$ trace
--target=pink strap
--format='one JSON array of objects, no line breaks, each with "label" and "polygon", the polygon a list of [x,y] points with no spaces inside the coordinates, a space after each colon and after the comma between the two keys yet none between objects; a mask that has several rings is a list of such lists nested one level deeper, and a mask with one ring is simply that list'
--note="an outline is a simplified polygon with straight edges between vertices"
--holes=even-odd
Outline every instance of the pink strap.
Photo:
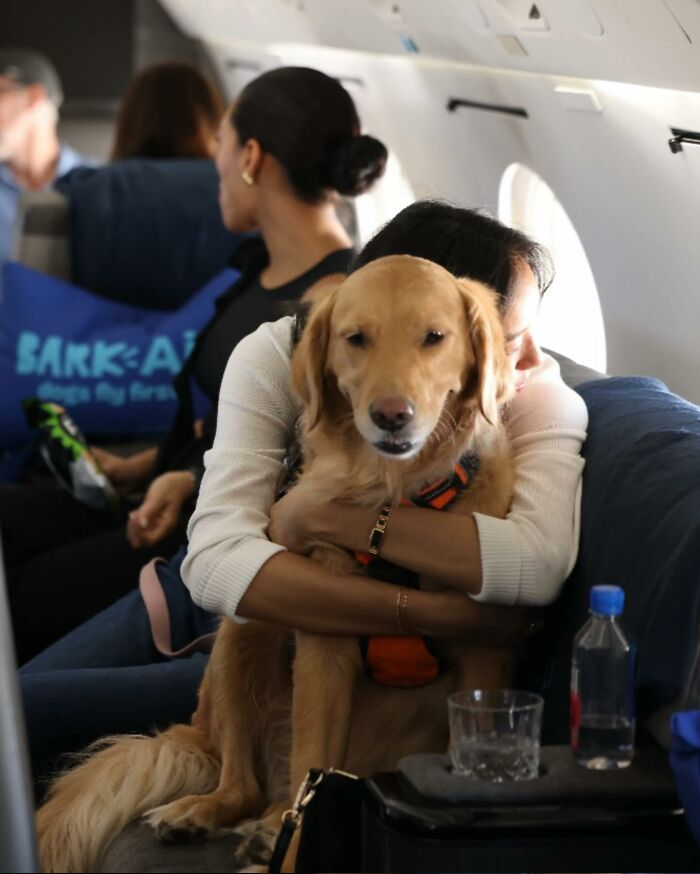
[{"label": "pink strap", "polygon": [[167,562],[162,558],[154,558],[141,569],[139,581],[139,588],[147,611],[153,642],[157,650],[163,655],[170,658],[186,655],[196,651],[207,652],[211,650],[215,636],[215,632],[202,635],[178,650],[172,650],[172,641],[169,611],[166,598],[156,570],[158,564]]}]

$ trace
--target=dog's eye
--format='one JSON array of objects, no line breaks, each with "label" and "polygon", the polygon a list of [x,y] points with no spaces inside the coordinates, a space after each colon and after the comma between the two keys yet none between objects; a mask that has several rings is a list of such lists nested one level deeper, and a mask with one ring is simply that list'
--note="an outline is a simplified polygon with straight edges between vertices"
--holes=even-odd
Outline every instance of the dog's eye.
[{"label": "dog's eye", "polygon": [[435,345],[441,342],[444,338],[444,334],[438,331],[429,331],[426,335],[423,341],[423,345],[426,346]]},{"label": "dog's eye", "polygon": [[366,335],[362,332],[356,332],[346,336],[346,341],[352,346],[358,348],[363,348],[367,345],[367,340]]}]

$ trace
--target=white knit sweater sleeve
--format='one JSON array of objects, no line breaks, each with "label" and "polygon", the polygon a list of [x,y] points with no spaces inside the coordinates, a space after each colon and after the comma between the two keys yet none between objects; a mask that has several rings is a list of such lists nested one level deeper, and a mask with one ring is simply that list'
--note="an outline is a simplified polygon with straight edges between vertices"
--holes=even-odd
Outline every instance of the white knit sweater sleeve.
[{"label": "white knit sweater sleeve", "polygon": [[205,470],[196,507],[188,527],[188,552],[182,567],[182,576],[195,602],[208,611],[235,619],[239,601],[264,563],[285,548],[271,542],[267,536],[269,513],[283,468],[285,451],[298,407],[290,391],[291,318],[264,324],[235,347],[226,367],[220,390],[216,435],[212,449],[205,454]]},{"label": "white knit sweater sleeve", "polygon": [[508,429],[515,461],[515,487],[510,511],[506,520],[475,514],[479,535],[483,583],[476,600],[508,604],[545,605],[556,599],[575,562],[578,551],[580,523],[581,485],[584,461],[580,454],[588,423],[587,409],[581,397],[562,382],[557,362],[550,356],[543,356],[543,362],[513,401],[509,410]]}]

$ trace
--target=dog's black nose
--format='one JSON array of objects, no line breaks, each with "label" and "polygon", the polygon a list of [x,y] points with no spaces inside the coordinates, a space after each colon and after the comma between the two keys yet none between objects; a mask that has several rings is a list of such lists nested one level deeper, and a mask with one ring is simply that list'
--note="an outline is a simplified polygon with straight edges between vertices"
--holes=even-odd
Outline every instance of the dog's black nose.
[{"label": "dog's black nose", "polygon": [[398,431],[407,425],[414,417],[414,409],[412,404],[404,398],[383,398],[372,403],[369,410],[371,418],[375,425],[384,431],[391,432]]}]

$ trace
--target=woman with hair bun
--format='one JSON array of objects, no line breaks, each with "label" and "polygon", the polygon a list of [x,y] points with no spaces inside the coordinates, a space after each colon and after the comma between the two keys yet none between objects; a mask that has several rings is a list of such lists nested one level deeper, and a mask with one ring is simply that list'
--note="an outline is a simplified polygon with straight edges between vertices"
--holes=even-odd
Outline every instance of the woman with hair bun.
[{"label": "woman with hair bun", "polygon": [[[295,197],[311,205],[319,205],[332,190],[346,196],[355,196],[367,191],[384,170],[387,154],[385,146],[372,137],[361,134],[359,117],[351,97],[338,81],[314,69],[298,67],[283,67],[264,73],[246,86],[233,106],[228,123],[222,125],[223,148],[220,152],[220,158],[231,154],[224,141],[244,149],[246,166],[259,185],[266,181],[258,177],[263,171],[266,157],[272,157],[284,173]],[[227,173],[219,164],[222,180]]]},{"label": "woman with hair bun", "polygon": [[[79,532],[63,531],[43,555],[21,555],[23,536],[0,501],[2,532],[9,563],[11,598],[21,663],[32,658],[21,670],[31,752],[37,779],[53,769],[58,754],[77,749],[105,733],[141,731],[190,716],[204,665],[201,656],[170,661],[154,647],[143,601],[136,587],[139,569],[155,555],[172,555],[185,538],[185,527],[198,489],[204,452],[211,447],[216,425],[216,403],[227,360],[238,342],[265,322],[277,320],[287,302],[299,300],[317,281],[331,274],[346,274],[353,257],[352,243],[335,212],[336,193],[351,197],[368,190],[384,170],[388,152],[378,140],[361,134],[360,120],[351,97],[338,81],[316,70],[285,66],[262,74],[247,86],[221,121],[216,161],[220,179],[220,206],[224,224],[232,231],[259,231],[239,245],[232,262],[241,272],[239,280],[218,300],[215,316],[201,332],[191,356],[174,383],[181,404],[165,443],[127,458],[96,450],[106,474],[125,497],[146,490],[143,498],[119,527],[74,501],[69,494],[55,492],[50,530],[67,525],[71,514],[80,521]],[[212,405],[202,421],[194,421],[193,381]],[[35,654],[66,633],[71,632],[34,658]]]},{"label": "woman with hair bun", "polygon": [[[280,317],[285,304],[299,300],[317,281],[329,275],[346,273],[354,254],[349,239],[336,214],[334,193],[354,196],[368,190],[384,169],[388,151],[378,140],[360,134],[360,122],[352,98],[338,82],[315,69],[282,66],[255,79],[242,92],[220,125],[216,161],[220,179],[219,203],[224,223],[231,232],[259,231],[259,236],[240,244],[233,261],[243,274],[237,283],[218,300],[216,317],[204,328],[183,373],[175,380],[182,403],[170,436],[158,454],[143,455],[144,460],[156,461],[158,470],[169,470],[174,489],[164,489],[162,476],[153,482],[142,505],[131,514],[127,533],[133,547],[153,546],[167,533],[174,492],[186,502],[195,494],[202,468],[202,456],[213,440],[216,409],[205,419],[203,437],[196,435],[191,416],[190,374],[215,405],[226,362],[237,343],[263,323]],[[104,464],[125,462],[100,455]]]}]

